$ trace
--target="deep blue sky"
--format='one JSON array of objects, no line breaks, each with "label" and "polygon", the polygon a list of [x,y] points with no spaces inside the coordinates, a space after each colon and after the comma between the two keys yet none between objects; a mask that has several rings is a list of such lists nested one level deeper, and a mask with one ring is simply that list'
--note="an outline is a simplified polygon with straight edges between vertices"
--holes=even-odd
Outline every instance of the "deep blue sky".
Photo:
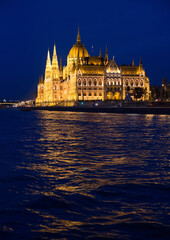
[{"label": "deep blue sky", "polygon": [[136,65],[138,63],[141,55],[144,67],[152,85],[160,85],[163,77],[165,77],[170,81],[170,0],[145,0],[141,1],[129,0],[110,0],[104,1],[88,0],[84,1],[30,0],[0,0],[0,7],[0,67],[1,71],[0,82],[0,100],[4,98],[9,99],[30,99],[36,91],[39,75],[43,74],[45,69],[47,51],[49,47],[51,53],[52,53],[54,41],[56,45],[58,57],[62,57],[64,64],[66,64],[66,59],[70,49],[76,41],[77,29],[79,24],[81,38],[90,54],[92,55],[91,47],[93,43],[94,48],[93,55],[98,55],[100,47],[104,56],[106,43],[108,47],[109,58],[115,57],[117,64],[130,64],[134,57]]}]

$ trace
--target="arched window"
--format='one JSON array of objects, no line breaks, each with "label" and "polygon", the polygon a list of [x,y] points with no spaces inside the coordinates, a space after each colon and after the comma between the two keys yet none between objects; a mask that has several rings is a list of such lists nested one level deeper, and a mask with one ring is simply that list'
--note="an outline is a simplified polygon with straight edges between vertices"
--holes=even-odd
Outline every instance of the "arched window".
[{"label": "arched window", "polygon": [[81,86],[81,80],[79,78],[78,83],[78,85]]},{"label": "arched window", "polygon": [[94,79],[93,84],[95,87],[97,84],[97,83],[96,79]]},{"label": "arched window", "polygon": [[143,86],[143,81],[142,82],[141,80],[140,85]]},{"label": "arched window", "polygon": [[91,96],[91,93],[89,93],[89,96]]},{"label": "arched window", "polygon": [[138,81],[135,82],[136,86],[138,86]]},{"label": "arched window", "polygon": [[94,86],[98,85],[97,84],[96,78],[93,82]]},{"label": "arched window", "polygon": [[86,80],[84,78],[83,83],[83,85],[86,86]]},{"label": "arched window", "polygon": [[102,85],[102,81],[100,79],[99,81],[99,86],[101,86]]},{"label": "arched window", "polygon": [[93,85],[92,84],[91,78],[88,82],[89,86]]},{"label": "arched window", "polygon": [[133,86],[133,81],[131,81],[130,85]]},{"label": "arched window", "polygon": [[125,83],[126,86],[128,86],[128,80],[126,80]]}]

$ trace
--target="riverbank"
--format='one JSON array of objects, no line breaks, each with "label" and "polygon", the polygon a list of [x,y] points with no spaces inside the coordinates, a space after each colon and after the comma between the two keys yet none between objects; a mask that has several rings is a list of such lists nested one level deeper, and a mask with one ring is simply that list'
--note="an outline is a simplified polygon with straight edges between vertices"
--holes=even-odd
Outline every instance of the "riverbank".
[{"label": "riverbank", "polygon": [[60,106],[45,106],[39,107],[41,106],[36,107],[36,106],[34,107],[20,107],[20,110],[25,111],[45,110],[52,111],[61,111],[80,112],[89,112],[108,113],[122,113],[128,114],[126,113],[133,114],[163,114],[170,115],[170,107],[128,107],[130,106],[124,107],[102,107],[98,106],[94,107],[87,107],[81,106],[83,107],[77,106],[79,107],[73,106],[64,107]]}]

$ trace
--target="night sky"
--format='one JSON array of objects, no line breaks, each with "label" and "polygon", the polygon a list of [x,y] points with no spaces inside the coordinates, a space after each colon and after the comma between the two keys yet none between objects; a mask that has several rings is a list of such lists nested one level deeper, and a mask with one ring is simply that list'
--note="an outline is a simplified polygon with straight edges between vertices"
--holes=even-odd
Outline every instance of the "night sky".
[{"label": "night sky", "polygon": [[[108,47],[109,58],[115,57],[115,61],[119,64],[131,64],[133,57],[137,66],[139,64],[140,56],[142,57],[143,65],[150,80],[151,85],[161,85],[162,78],[166,77],[170,82],[170,0],[145,0],[141,1],[129,0],[116,0],[98,1],[88,0],[84,1],[30,0],[0,0],[0,62],[1,75],[0,78],[0,101],[4,98],[8,99],[31,99],[35,94],[40,75],[44,74],[48,47],[52,55],[53,45],[55,41],[58,57],[62,57],[63,64],[66,65],[67,56],[72,45],[76,42],[77,30],[79,24],[81,39],[88,51],[90,55],[98,55],[101,47],[103,57],[105,53],[106,43]],[[92,53],[92,44],[94,47]]]}]

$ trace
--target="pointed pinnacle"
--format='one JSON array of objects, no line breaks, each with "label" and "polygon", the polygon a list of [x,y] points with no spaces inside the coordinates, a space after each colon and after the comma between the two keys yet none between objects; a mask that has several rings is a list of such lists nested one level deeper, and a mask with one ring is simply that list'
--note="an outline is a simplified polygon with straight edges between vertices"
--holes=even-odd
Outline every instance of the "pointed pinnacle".
[{"label": "pointed pinnacle", "polygon": [[50,60],[50,53],[48,48],[47,59],[48,60]]},{"label": "pointed pinnacle", "polygon": [[60,71],[62,71],[62,61],[60,57]]},{"label": "pointed pinnacle", "polygon": [[107,52],[107,43],[106,45],[106,54]]},{"label": "pointed pinnacle", "polygon": [[102,57],[101,50],[101,49],[100,47],[99,57]]},{"label": "pointed pinnacle", "polygon": [[79,29],[79,25],[78,27],[78,31],[77,38],[77,42],[81,42],[80,34]]},{"label": "pointed pinnacle", "polygon": [[142,60],[140,56],[140,63],[142,66]]},{"label": "pointed pinnacle", "polygon": [[54,43],[54,45],[53,56],[56,56],[56,47]]},{"label": "pointed pinnacle", "polygon": [[132,61],[132,66],[135,66],[134,62],[134,58]]}]

